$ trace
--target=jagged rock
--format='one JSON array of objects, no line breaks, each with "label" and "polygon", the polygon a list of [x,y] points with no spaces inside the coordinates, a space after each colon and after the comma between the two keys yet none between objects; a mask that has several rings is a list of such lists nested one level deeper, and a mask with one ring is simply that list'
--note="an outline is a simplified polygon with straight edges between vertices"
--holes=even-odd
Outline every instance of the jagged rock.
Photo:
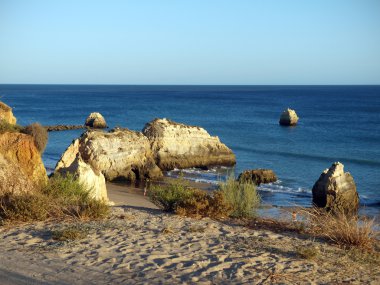
[{"label": "jagged rock", "polygon": [[99,128],[99,129],[103,128],[107,128],[107,126],[106,122],[104,118],[100,113],[94,112],[95,113],[91,113],[87,118],[84,125],[93,128]]},{"label": "jagged rock", "polygon": [[299,119],[299,118],[294,110],[288,108],[287,110],[283,111],[283,112],[280,117],[279,123],[280,125],[289,126],[296,125]]},{"label": "jagged rock", "polygon": [[62,131],[69,130],[82,129],[86,128],[85,126],[81,125],[51,125],[49,126],[44,126],[44,127],[48,132],[55,131]]},{"label": "jagged rock", "polygon": [[324,208],[328,211],[335,213],[356,214],[359,206],[359,198],[354,180],[350,173],[344,171],[344,165],[339,162],[334,162],[331,167],[323,172],[312,188],[313,198],[313,203],[315,206]]},{"label": "jagged rock", "polygon": [[12,110],[13,109],[4,103],[0,101],[0,121],[3,120],[10,124],[16,124],[17,120],[14,116]]},{"label": "jagged rock", "polygon": [[42,161],[40,153],[36,147],[34,141],[33,137],[25,134],[17,133],[5,133],[0,135],[0,152],[5,160],[19,168],[20,171],[14,174],[10,174],[12,177],[16,175],[23,175],[35,185],[40,185],[47,182],[47,177],[46,170]]},{"label": "jagged rock", "polygon": [[151,122],[146,124],[143,130],[144,135],[148,137],[151,144],[157,165],[163,170],[170,170],[175,168],[204,167],[218,165],[233,166],[236,162],[235,156],[227,146],[220,142],[219,138],[215,136],[210,136],[205,129],[198,127],[181,124],[165,119],[156,119]]},{"label": "jagged rock", "polygon": [[255,169],[253,170],[247,170],[241,173],[238,177],[238,181],[241,182],[251,182],[257,185],[268,183],[276,182],[277,178],[273,170],[267,169]]},{"label": "jagged rock", "polygon": [[[67,173],[73,174],[75,178],[77,178],[79,182],[83,184],[90,192],[91,197],[98,200],[108,201],[107,191],[106,186],[105,178],[103,174],[99,170],[95,169],[89,164],[85,163],[82,159],[78,153],[77,155],[70,165],[64,168],[64,167],[60,168],[57,172],[63,175]],[[72,152],[69,153],[72,154]]]},{"label": "jagged rock", "polygon": [[162,172],[157,166],[154,161],[149,141],[142,133],[124,129],[122,130],[113,130],[107,133],[93,130],[85,133],[71,144],[62,156],[56,167],[56,171],[67,168],[74,162],[78,155],[85,163],[90,165],[93,169],[102,173],[108,181],[119,179],[134,180],[148,178],[156,178],[162,176]]}]

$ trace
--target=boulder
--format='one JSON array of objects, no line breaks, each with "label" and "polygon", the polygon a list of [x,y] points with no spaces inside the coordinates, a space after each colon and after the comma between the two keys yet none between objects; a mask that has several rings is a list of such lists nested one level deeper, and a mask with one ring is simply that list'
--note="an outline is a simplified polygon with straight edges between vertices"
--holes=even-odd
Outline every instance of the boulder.
[{"label": "boulder", "polygon": [[107,128],[107,126],[106,122],[104,118],[100,113],[94,112],[95,113],[91,113],[87,118],[85,122],[85,126],[93,128],[97,128],[101,129],[103,128]]},{"label": "boulder", "polygon": [[299,118],[294,110],[287,108],[289,109],[284,110],[280,117],[279,123],[280,125],[289,126],[296,125],[298,122]]},{"label": "boulder", "polygon": [[202,168],[215,165],[233,166],[236,162],[235,156],[227,146],[220,142],[219,138],[215,136],[210,136],[206,130],[202,128],[194,126],[190,126],[178,123],[165,119],[156,119],[151,122],[146,124],[143,130],[143,134],[149,139],[157,165],[163,170],[171,170],[175,168],[184,168],[197,167]]},{"label": "boulder", "polygon": [[108,132],[104,132],[95,130],[87,131],[78,139],[71,144],[62,156],[56,166],[56,171],[63,169],[69,169],[78,156],[96,172],[98,171],[102,173],[108,181],[123,179],[133,181],[133,180],[149,178],[157,178],[162,176],[162,173],[155,163],[149,141],[141,132],[137,132],[126,129],[115,129]]},{"label": "boulder", "polygon": [[69,166],[65,168],[64,167],[60,168],[57,172],[63,175],[67,173],[73,174],[75,178],[77,178],[80,183],[84,184],[87,189],[89,189],[91,197],[98,200],[108,201],[105,177],[99,170],[95,169],[89,164],[85,163],[82,159],[79,154],[78,154]]},{"label": "boulder", "polygon": [[13,109],[4,103],[0,101],[0,121],[3,120],[10,124],[16,124],[17,120],[14,116],[12,110]]},{"label": "boulder", "polygon": [[323,172],[312,188],[313,200],[313,204],[318,207],[324,208],[328,211],[335,213],[356,214],[359,206],[359,198],[354,180],[350,173],[344,171],[344,165],[339,162],[334,162],[331,167]]},{"label": "boulder", "polygon": [[268,183],[276,182],[277,178],[273,170],[267,169],[255,169],[253,170],[247,170],[241,173],[238,177],[238,181],[241,182],[251,182],[257,185]]},{"label": "boulder", "polygon": [[42,161],[40,153],[35,145],[33,137],[25,134],[17,133],[10,133],[8,132],[0,135],[0,152],[5,160],[14,165],[20,170],[14,174],[11,173],[12,178],[17,175],[23,175],[35,185],[39,185],[47,182],[47,177],[46,170]]}]

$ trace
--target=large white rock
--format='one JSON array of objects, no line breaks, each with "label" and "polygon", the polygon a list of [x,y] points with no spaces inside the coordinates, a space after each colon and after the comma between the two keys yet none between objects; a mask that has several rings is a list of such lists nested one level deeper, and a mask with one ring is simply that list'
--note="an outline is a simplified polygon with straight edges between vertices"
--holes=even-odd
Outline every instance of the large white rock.
[{"label": "large white rock", "polygon": [[66,164],[66,167],[61,167],[56,171],[64,175],[67,173],[73,174],[75,178],[77,178],[79,182],[83,184],[90,192],[91,197],[98,200],[108,201],[108,197],[107,193],[105,177],[99,170],[94,169],[88,164],[84,162],[79,154],[78,154],[70,164]]},{"label": "large white rock", "polygon": [[349,172],[344,172],[344,165],[339,162],[335,162],[329,169],[324,170],[312,188],[313,200],[313,204],[318,207],[322,207],[329,211],[336,213],[342,213],[351,214],[357,212],[359,205],[359,198],[353,178]]},{"label": "large white rock", "polygon": [[190,126],[178,123],[165,119],[156,119],[151,122],[146,124],[143,130],[143,134],[149,138],[157,165],[163,170],[170,170],[176,168],[203,167],[218,165],[233,166],[236,162],[235,156],[232,152],[225,144],[221,143],[217,136],[210,136],[206,130],[202,128],[194,126]]},{"label": "large white rock", "polygon": [[107,180],[111,181],[117,179],[121,179],[132,180],[148,178],[156,178],[162,176],[162,172],[157,166],[154,161],[149,141],[142,133],[128,130],[129,129],[117,129],[107,133],[100,131],[88,131],[70,145],[61,158],[56,167],[56,171],[70,166],[79,154],[82,160],[86,163],[92,166],[93,169],[98,170],[104,175]]},{"label": "large white rock", "polygon": [[85,122],[85,126],[93,128],[107,128],[107,126],[106,122],[104,118],[101,114],[97,112],[93,112],[87,117]]}]

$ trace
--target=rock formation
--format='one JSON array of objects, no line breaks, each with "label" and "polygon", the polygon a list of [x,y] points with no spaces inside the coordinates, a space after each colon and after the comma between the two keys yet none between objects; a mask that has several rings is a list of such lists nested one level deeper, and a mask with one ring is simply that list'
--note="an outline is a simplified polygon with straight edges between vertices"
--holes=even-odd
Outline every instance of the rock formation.
[{"label": "rock formation", "polygon": [[17,121],[13,114],[12,110],[13,109],[4,103],[0,101],[0,121],[3,120],[10,124],[16,124],[16,120]]},{"label": "rock formation", "polygon": [[280,117],[279,123],[280,125],[289,126],[296,125],[299,119],[295,111],[291,109],[288,108],[287,110],[283,111],[283,112]]},{"label": "rock formation", "polygon": [[126,129],[120,130],[116,129],[107,133],[100,131],[92,130],[85,133],[71,144],[62,156],[56,167],[56,171],[68,170],[78,157],[85,163],[91,166],[95,173],[101,172],[105,177],[109,181],[120,179],[132,180],[148,178],[156,178],[162,176],[162,173],[155,163],[153,158],[153,154],[150,148],[149,140],[141,133]]},{"label": "rock formation", "polygon": [[[24,175],[35,184],[46,183],[47,179],[46,170],[44,166],[42,161],[41,156],[35,145],[33,137],[25,134],[17,133],[5,133],[0,135],[0,152],[5,160],[15,165],[20,169],[21,173],[20,175]],[[19,173],[11,175],[14,176]]]},{"label": "rock formation", "polygon": [[312,188],[313,198],[313,203],[315,206],[324,208],[328,211],[335,213],[356,214],[359,206],[359,198],[354,180],[350,173],[344,171],[344,165],[336,161],[331,167],[323,172]]},{"label": "rock formation", "polygon": [[238,180],[240,182],[251,182],[257,185],[268,183],[276,182],[277,178],[273,170],[267,169],[255,169],[253,170],[247,170],[243,172],[239,175]]},{"label": "rock formation", "polygon": [[204,167],[218,165],[233,166],[236,162],[235,156],[227,146],[220,142],[219,138],[215,136],[210,136],[205,129],[198,127],[181,124],[165,119],[156,119],[151,122],[146,124],[143,130],[143,134],[149,139],[155,158],[157,165],[163,170],[170,170],[175,168]]},{"label": "rock formation", "polygon": [[99,128],[99,129],[103,128],[107,128],[107,126],[106,122],[104,118],[100,113],[94,112],[95,113],[91,113],[87,118],[85,122],[85,126],[93,128]]},{"label": "rock formation", "polygon": [[47,182],[47,177],[45,168],[42,162],[41,156],[34,143],[33,137],[25,134],[17,133],[8,133],[0,134],[0,193],[9,192],[17,193],[32,192],[34,191]]},{"label": "rock formation", "polygon": [[48,126],[44,126],[44,127],[48,132],[55,131],[64,131],[69,130],[82,129],[86,128],[85,126],[81,125],[50,125]]}]

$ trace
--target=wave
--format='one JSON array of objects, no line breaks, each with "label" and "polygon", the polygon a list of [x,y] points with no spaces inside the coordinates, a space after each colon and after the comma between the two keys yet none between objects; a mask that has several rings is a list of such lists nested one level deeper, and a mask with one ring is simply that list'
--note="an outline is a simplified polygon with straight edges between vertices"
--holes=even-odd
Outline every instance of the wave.
[{"label": "wave", "polygon": [[237,146],[232,149],[236,150],[240,150],[248,152],[257,153],[268,155],[277,155],[285,157],[293,157],[305,159],[309,159],[323,161],[342,161],[359,164],[359,165],[378,166],[380,166],[380,161],[364,159],[360,159],[347,157],[333,157],[317,155],[299,153],[295,153],[283,151],[273,150],[264,150],[254,149],[246,147],[241,146]]}]

